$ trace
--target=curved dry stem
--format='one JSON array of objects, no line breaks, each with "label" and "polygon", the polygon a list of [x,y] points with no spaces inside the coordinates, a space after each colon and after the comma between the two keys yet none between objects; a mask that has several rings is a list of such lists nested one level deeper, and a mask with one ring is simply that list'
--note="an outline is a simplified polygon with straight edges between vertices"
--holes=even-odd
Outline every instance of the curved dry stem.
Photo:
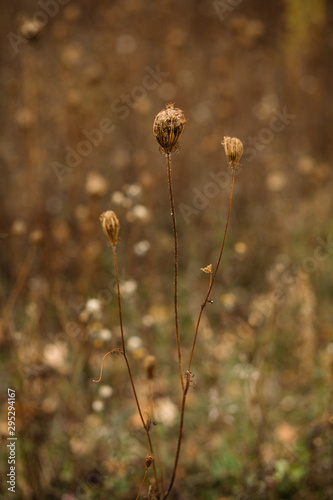
[{"label": "curved dry stem", "polygon": [[102,377],[104,361],[107,356],[111,354],[114,354],[115,352],[120,353],[124,355],[123,351],[122,351],[118,349],[113,349],[105,354],[102,359],[101,364],[100,372],[100,376],[98,380],[93,380],[93,382],[98,383],[101,381]]},{"label": "curved dry stem", "polygon": [[[97,383],[101,381],[102,376],[104,361],[106,357],[110,354],[122,354],[125,360],[130,379],[135,400],[138,411],[142,424],[147,435],[150,451],[153,455],[154,452],[149,432],[149,429],[145,422],[139,402],[136,391],[132,374],[127,356],[121,349],[115,348],[104,355],[102,359],[101,366],[100,376],[98,380],[92,380]],[[158,485],[157,474],[155,463],[153,463],[154,475],[158,491],[159,491]]]},{"label": "curved dry stem", "polygon": [[177,346],[178,358],[182,391],[184,392],[185,388],[183,374],[182,361],[182,357],[180,343],[179,327],[178,314],[178,242],[176,222],[174,201],[172,185],[171,166],[171,156],[169,152],[167,155],[167,164],[168,182],[171,212],[173,230],[174,240],[174,305],[175,325],[175,329]]}]

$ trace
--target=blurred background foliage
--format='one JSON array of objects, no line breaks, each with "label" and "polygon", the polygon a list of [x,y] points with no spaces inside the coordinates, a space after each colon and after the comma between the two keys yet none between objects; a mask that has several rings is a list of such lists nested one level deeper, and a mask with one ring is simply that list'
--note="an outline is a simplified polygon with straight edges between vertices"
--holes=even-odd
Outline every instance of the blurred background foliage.
[{"label": "blurred background foliage", "polygon": [[[216,261],[222,239],[229,196],[230,178],[220,140],[226,135],[239,137],[245,146],[242,167],[237,174],[230,225],[222,268],[212,295],[214,302],[205,312],[193,366],[196,383],[189,396],[185,437],[175,488],[170,498],[217,500],[297,499],[328,500],[333,498],[332,382],[333,378],[332,307],[333,283],[332,152],[333,3],[327,0],[172,1],[114,0],[56,1],[13,0],[2,7],[0,19],[1,43],[1,130],[0,295],[2,311],[0,341],[2,417],[0,430],[5,444],[7,435],[7,386],[16,390],[17,462],[17,499],[135,499],[143,473],[147,444],[137,416],[123,359],[113,357],[107,360],[101,384],[94,384],[104,352],[121,345],[111,253],[97,218],[101,211],[115,209],[121,224],[121,241],[118,247],[126,338],[142,407],[149,407],[150,390],[142,365],[147,354],[156,355],[155,412],[165,478],[169,478],[175,452],[180,395],[172,316],[173,248],[165,164],[152,133],[153,117],[170,101],[183,110],[187,119],[179,153],[172,155],[180,250],[180,313],[183,356],[188,361],[194,326],[208,283],[200,268]],[[1,476],[7,475],[7,448],[1,450]],[[7,498],[4,480],[1,493]]]}]

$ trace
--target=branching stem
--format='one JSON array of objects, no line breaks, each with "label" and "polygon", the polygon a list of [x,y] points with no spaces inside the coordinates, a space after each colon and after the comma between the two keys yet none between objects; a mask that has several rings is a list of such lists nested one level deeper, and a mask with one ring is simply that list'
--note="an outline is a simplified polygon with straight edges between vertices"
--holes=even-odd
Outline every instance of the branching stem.
[{"label": "branching stem", "polygon": [[220,264],[222,258],[231,211],[233,190],[235,174],[235,169],[233,169],[231,183],[229,205],[225,230],[220,252],[213,276],[211,279],[205,299],[201,306],[197,321],[193,343],[188,368],[186,375],[186,384],[183,391],[182,405],[181,409],[179,431],[177,448],[173,471],[170,483],[168,489],[164,495],[163,500],[167,498],[173,486],[176,474],[179,459],[183,433],[185,409],[188,390],[190,386],[190,370],[192,362],[199,329],[203,312],[209,300],[210,295]]}]

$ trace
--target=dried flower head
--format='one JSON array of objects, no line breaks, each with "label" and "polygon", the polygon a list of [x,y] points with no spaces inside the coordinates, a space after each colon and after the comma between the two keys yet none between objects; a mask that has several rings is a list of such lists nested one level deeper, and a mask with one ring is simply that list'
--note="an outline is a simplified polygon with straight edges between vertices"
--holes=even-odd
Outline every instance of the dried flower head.
[{"label": "dried flower head", "polygon": [[207,265],[206,267],[202,268],[199,269],[206,273],[208,274],[212,274],[212,264]]},{"label": "dried flower head", "polygon": [[227,156],[230,168],[238,168],[240,159],[243,153],[243,145],[241,141],[237,138],[233,137],[224,137],[224,141],[222,141],[222,145],[224,146],[226,156]]},{"label": "dried flower head", "polygon": [[147,378],[150,380],[151,380],[154,378],[156,370],[156,360],[155,356],[151,355],[147,355],[144,362],[144,366]]},{"label": "dried flower head", "polygon": [[154,460],[154,455],[150,454],[148,454],[147,456],[146,454],[145,460],[146,468],[149,469],[152,464]]},{"label": "dried flower head", "polygon": [[99,218],[101,222],[102,228],[112,246],[118,244],[118,238],[119,230],[120,226],[119,221],[116,215],[113,211],[109,210],[101,214]]},{"label": "dried flower head", "polygon": [[166,154],[176,151],[178,141],[183,132],[186,120],[182,110],[173,106],[175,105],[171,103],[166,105],[166,108],[156,115],[153,126],[153,132],[156,139],[160,146],[160,151]]}]

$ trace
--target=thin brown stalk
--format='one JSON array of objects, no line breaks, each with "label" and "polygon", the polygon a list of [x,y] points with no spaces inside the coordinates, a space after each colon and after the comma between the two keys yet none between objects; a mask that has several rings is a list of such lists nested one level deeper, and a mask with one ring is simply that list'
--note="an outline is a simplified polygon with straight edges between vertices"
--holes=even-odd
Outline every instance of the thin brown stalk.
[{"label": "thin brown stalk", "polygon": [[175,459],[172,475],[168,489],[164,495],[162,500],[164,500],[168,497],[171,490],[173,486],[176,474],[179,459],[180,455],[181,446],[183,433],[184,420],[186,400],[187,393],[190,385],[190,378],[189,374],[188,374],[182,400],[180,420],[179,434]]},{"label": "thin brown stalk", "polygon": [[114,266],[116,278],[117,294],[118,304],[119,318],[121,333],[122,344],[123,352],[124,356],[126,356],[126,350],[125,345],[123,328],[122,313],[120,291],[119,279],[117,262],[116,251],[116,245],[112,245],[113,254]]},{"label": "thin brown stalk", "polygon": [[177,346],[180,375],[182,390],[184,393],[185,387],[183,374],[182,361],[182,357],[180,343],[179,327],[178,314],[178,242],[176,222],[174,201],[172,185],[171,166],[171,156],[169,152],[167,155],[167,164],[168,182],[170,201],[172,222],[174,239],[174,304],[175,326],[175,330]]},{"label": "thin brown stalk", "polygon": [[140,488],[137,496],[136,499],[137,500],[139,499],[141,491],[147,475],[148,469],[146,468],[145,472]]},{"label": "thin brown stalk", "polygon": [[[164,489],[164,477],[162,459],[161,461],[160,443],[158,429],[156,426],[154,436],[155,434],[155,440],[156,457],[160,472],[160,479],[162,490]],[[150,398],[151,402],[152,414],[153,420],[154,418],[154,384],[153,380],[150,380],[149,382]]]},{"label": "thin brown stalk", "polygon": [[233,190],[235,174],[235,169],[232,169],[232,175],[230,192],[229,203],[227,218],[224,234],[223,240],[219,256],[212,279],[210,280],[210,284],[204,301],[201,306],[197,322],[194,339],[191,352],[188,368],[188,372],[190,372],[191,364],[192,364],[193,356],[198,334],[200,324],[203,311],[206,306],[208,302],[211,291],[213,287],[223,254],[228,227],[230,218],[231,211]]},{"label": "thin brown stalk", "polygon": [[205,299],[201,306],[196,326],[194,338],[189,362],[188,369],[186,373],[186,385],[184,389],[181,410],[179,431],[177,448],[173,471],[170,483],[168,489],[164,495],[163,500],[167,498],[173,486],[176,474],[180,453],[183,434],[184,420],[186,401],[188,390],[190,386],[190,376],[191,378],[190,370],[192,362],[200,324],[203,312],[209,300],[210,295],[220,264],[222,257],[225,244],[226,236],[230,218],[232,202],[233,187],[234,185],[235,170],[233,168],[230,192],[229,205],[225,230],[220,252],[213,276],[211,279]]},{"label": "thin brown stalk", "polygon": [[[126,363],[133,392],[140,418],[148,439],[150,451],[153,456],[154,453],[151,438],[149,432],[149,426],[145,423],[137,395],[133,378],[128,359],[126,354],[125,347],[125,343],[123,327],[122,314],[121,301],[119,279],[117,260],[116,253],[116,245],[112,245],[114,265],[115,271],[117,291],[118,303],[119,318],[121,333],[123,351],[118,351],[122,353]],[[153,466],[154,474],[158,495],[159,495],[159,488],[156,469],[155,462],[153,462]]]}]

